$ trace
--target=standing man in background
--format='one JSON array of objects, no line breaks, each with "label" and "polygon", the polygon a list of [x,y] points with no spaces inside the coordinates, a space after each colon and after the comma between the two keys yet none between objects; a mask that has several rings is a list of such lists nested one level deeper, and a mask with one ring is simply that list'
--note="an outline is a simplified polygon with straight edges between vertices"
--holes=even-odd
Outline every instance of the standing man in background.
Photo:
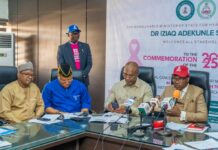
[{"label": "standing man in background", "polygon": [[92,67],[92,57],[90,48],[88,44],[78,41],[79,39],[81,30],[79,29],[77,25],[73,24],[68,27],[67,36],[69,37],[69,41],[64,44],[59,46],[57,55],[57,59],[58,65],[63,64],[69,64],[72,68],[74,73],[74,77],[75,77],[80,80],[88,87],[89,83],[89,73]]}]

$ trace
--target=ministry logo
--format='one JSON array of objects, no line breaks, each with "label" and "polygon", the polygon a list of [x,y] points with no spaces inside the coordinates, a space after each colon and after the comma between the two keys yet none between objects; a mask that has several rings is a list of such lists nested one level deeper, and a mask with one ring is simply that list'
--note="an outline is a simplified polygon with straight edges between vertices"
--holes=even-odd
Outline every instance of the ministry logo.
[{"label": "ministry logo", "polygon": [[208,19],[214,16],[214,15],[216,11],[216,5],[214,1],[212,0],[202,0],[199,4],[197,10],[197,12],[199,17],[204,19]]},{"label": "ministry logo", "polygon": [[191,1],[187,0],[184,0],[180,2],[176,8],[176,14],[178,18],[185,21],[190,19],[194,15],[195,9],[194,5]]}]

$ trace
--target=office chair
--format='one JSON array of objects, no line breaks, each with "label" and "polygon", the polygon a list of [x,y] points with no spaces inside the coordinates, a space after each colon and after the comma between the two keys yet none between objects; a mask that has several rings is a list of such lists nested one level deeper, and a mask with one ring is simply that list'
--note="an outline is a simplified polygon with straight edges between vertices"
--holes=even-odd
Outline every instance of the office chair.
[{"label": "office chair", "polygon": [[203,89],[204,93],[205,102],[206,102],[208,110],[209,112],[210,104],[211,94],[209,82],[209,73],[204,71],[196,71],[190,70],[190,79],[189,83],[197,86]]},{"label": "office chair", "polygon": [[[154,98],[156,95],[156,84],[154,76],[154,69],[153,67],[149,67],[139,66],[139,75],[138,77],[142,80],[148,83],[151,87],[153,94]],[[124,67],[123,66],[121,72],[120,76],[120,80],[124,79],[123,74]]]},{"label": "office chair", "polygon": [[57,79],[57,73],[58,69],[56,68],[52,68],[51,70],[51,74],[50,81]]},{"label": "office chair", "polygon": [[0,66],[0,90],[7,84],[13,81],[17,80],[17,68],[13,66]]}]

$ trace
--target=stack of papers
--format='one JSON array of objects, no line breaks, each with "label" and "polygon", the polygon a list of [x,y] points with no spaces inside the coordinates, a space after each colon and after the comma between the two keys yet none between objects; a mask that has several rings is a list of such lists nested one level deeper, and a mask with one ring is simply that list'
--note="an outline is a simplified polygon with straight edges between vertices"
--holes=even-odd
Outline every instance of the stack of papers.
[{"label": "stack of papers", "polygon": [[105,115],[97,116],[92,116],[89,121],[90,122],[96,122],[111,123],[119,123],[124,124],[128,122],[128,120],[126,116],[126,115],[116,113],[112,113],[110,112],[108,113],[103,114]]}]

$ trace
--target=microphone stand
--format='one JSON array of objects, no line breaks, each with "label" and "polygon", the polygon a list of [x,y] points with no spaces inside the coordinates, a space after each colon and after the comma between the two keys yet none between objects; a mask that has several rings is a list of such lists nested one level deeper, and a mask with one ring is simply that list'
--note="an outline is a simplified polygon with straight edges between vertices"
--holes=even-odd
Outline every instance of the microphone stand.
[{"label": "microphone stand", "polygon": [[154,119],[155,121],[154,113],[154,109],[153,107],[151,115],[152,119],[151,117],[152,121],[151,119],[151,125],[153,131],[154,129]]},{"label": "microphone stand", "polygon": [[126,112],[128,120],[129,122],[130,120],[130,116],[131,110],[130,106],[127,106],[126,108]]},{"label": "microphone stand", "polygon": [[134,133],[135,136],[140,137],[144,136],[144,130],[145,130],[152,125],[144,125],[142,124],[144,115],[142,114],[144,113],[139,112],[140,118],[140,122],[139,126],[133,126],[129,128],[127,128],[128,133]]},{"label": "microphone stand", "polygon": [[164,123],[164,127],[163,130],[156,132],[159,134],[163,136],[170,136],[173,134],[171,132],[166,130],[167,119],[166,108],[163,108],[164,114],[164,121],[163,119]]},{"label": "microphone stand", "polygon": [[142,127],[143,114],[140,112],[139,111],[140,117],[140,126]]}]

